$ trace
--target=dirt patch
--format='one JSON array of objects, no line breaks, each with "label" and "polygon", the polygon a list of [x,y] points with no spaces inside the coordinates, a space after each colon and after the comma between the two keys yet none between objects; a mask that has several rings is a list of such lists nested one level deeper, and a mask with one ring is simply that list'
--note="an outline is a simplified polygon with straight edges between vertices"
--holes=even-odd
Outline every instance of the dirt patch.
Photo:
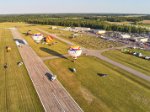
[{"label": "dirt patch", "polygon": [[150,24],[150,20],[143,20],[142,23],[145,24]]},{"label": "dirt patch", "polygon": [[83,98],[89,102],[87,103],[91,103],[95,98],[95,96],[93,96],[91,92],[85,88],[83,87],[81,87],[80,90],[82,94],[82,96],[85,97]]}]

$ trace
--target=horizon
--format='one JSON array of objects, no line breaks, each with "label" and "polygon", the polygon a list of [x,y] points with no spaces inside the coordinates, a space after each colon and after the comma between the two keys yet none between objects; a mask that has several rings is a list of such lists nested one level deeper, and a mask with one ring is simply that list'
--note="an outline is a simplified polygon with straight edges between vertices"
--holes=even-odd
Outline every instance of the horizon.
[{"label": "horizon", "polygon": [[35,14],[39,13],[41,14],[45,13],[48,14],[53,13],[51,14],[61,13],[59,14],[66,13],[104,13],[127,14],[150,14],[150,9],[148,4],[150,4],[150,1],[142,0],[131,0],[133,1],[128,0],[124,1],[114,0],[99,0],[87,1],[83,0],[79,1],[79,0],[74,1],[64,0],[63,1],[57,0],[53,1],[49,0],[45,0],[44,2],[39,0],[29,0],[23,1],[15,0],[11,1],[5,0],[6,1],[1,1],[0,8],[1,6],[0,13],[1,14]]},{"label": "horizon", "polygon": [[43,15],[41,14],[46,15],[61,15],[65,14],[70,15],[79,15],[77,14],[81,15],[79,14],[92,15],[90,14],[95,15],[97,14],[98,15],[112,15],[110,14],[115,15],[138,15],[145,16],[150,15],[150,14],[144,13],[97,13],[93,12],[85,13],[87,12],[83,13],[85,12],[77,13],[73,12],[75,13],[69,13],[65,12],[67,13],[12,13],[4,14],[0,14],[1,15],[39,15],[39,14]]}]

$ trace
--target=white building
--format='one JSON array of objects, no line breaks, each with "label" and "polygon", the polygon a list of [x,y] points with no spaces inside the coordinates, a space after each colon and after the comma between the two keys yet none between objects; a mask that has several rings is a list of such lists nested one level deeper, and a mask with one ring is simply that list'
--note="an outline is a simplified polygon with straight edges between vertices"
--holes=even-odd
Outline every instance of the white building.
[{"label": "white building", "polygon": [[124,39],[128,39],[132,37],[128,34],[121,34],[120,37]]},{"label": "white building", "polygon": [[137,42],[141,42],[145,43],[148,42],[149,38],[141,37],[134,37],[135,41]]},{"label": "white building", "polygon": [[94,33],[101,35],[106,33],[106,31],[104,30],[93,30]]},{"label": "white building", "polygon": [[82,27],[78,27],[70,28],[72,27],[67,27],[59,30],[62,30],[75,32],[81,32],[90,31],[92,29],[88,28]]},{"label": "white building", "polygon": [[57,29],[57,26],[51,26],[50,28],[53,30]]},{"label": "white building", "polygon": [[64,27],[66,28],[62,28],[59,30],[71,31],[73,29],[70,27]]},{"label": "white building", "polygon": [[92,28],[80,27],[75,27],[74,30],[79,31],[90,31],[91,29]]}]

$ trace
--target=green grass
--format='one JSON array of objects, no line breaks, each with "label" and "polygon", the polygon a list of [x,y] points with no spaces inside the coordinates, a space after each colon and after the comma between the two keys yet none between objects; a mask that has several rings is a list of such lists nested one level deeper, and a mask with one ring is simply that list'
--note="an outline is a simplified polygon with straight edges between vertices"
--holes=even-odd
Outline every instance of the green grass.
[{"label": "green grass", "polygon": [[105,21],[111,24],[120,25],[130,25],[134,23],[132,22],[127,22],[129,21],[121,22],[113,22]]},{"label": "green grass", "polygon": [[86,48],[97,49],[102,49],[109,48],[113,46],[115,47],[120,46],[122,45],[118,43],[117,42],[107,41],[103,39],[99,38],[97,38],[94,36],[93,36],[86,34],[82,34],[75,38],[69,38],[73,36],[71,35],[75,33],[69,31],[55,30],[50,29],[50,27],[48,26],[35,26],[38,27],[44,30],[50,32],[48,33],[56,34],[60,37],[64,38],[70,41],[74,42],[74,43]]},{"label": "green grass", "polygon": [[2,22],[4,23],[0,23],[0,28],[4,28],[17,27],[17,28],[27,26],[29,25],[22,22]]},{"label": "green grass", "polygon": [[[54,39],[53,43],[54,42],[58,42],[54,45],[49,46],[51,45],[45,45],[44,43],[44,45],[40,43],[40,44],[35,43],[31,37],[32,36],[27,36],[23,33],[25,33],[29,30],[32,30],[32,33],[37,33],[38,31],[34,28],[36,27],[30,26],[25,26],[27,27],[23,27],[19,28],[20,33],[21,33],[24,38],[35,51],[40,57],[44,57],[56,55],[63,54],[67,54],[67,50],[69,47],[69,46],[62,42],[58,40]],[[44,35],[46,36],[45,33]]]},{"label": "green grass", "polygon": [[150,51],[146,50],[138,49],[139,48],[135,49],[128,48],[129,51],[141,53],[146,56],[150,56]]},{"label": "green grass", "polygon": [[[53,34],[57,34],[59,36],[75,43],[76,44],[86,48],[97,49],[102,49],[109,48],[113,46],[115,47],[117,46],[121,46],[121,44],[115,42],[109,41],[104,40],[100,38],[96,38],[95,36],[91,36],[87,34],[83,34],[79,35],[79,37],[71,39],[70,37],[72,37],[73,32],[68,31],[56,30],[58,29],[54,30],[50,29],[51,25],[31,25],[23,23],[4,23],[1,25],[0,26],[11,27],[17,26],[16,27],[20,29],[18,30],[22,33],[24,33],[28,31],[28,30],[32,30],[32,32],[40,32],[34,29],[36,28],[40,28]],[[45,46],[36,44],[37,43],[34,43],[32,39],[29,39],[29,36],[27,36],[23,35],[27,41],[28,41],[30,45],[39,55],[39,56],[43,57],[48,56],[52,53],[46,53],[46,52],[44,53],[43,51],[39,50],[39,46],[40,48],[41,46],[47,48],[51,50],[58,51],[58,53],[62,54],[66,53],[66,50],[63,50],[69,47],[64,44],[64,43],[57,40],[55,40],[59,42],[59,44],[58,45],[52,46],[50,47],[46,45]],[[64,27],[57,26],[57,28],[62,28]]]},{"label": "green grass", "polygon": [[[71,59],[57,59],[45,61],[46,65],[58,76],[58,78],[63,85],[85,112],[148,112],[150,109],[150,87],[149,82],[147,82],[141,79],[136,77],[129,73],[123,70],[113,66],[103,61],[93,57],[80,57],[75,63],[71,62]],[[108,76],[103,78],[97,75],[97,73],[104,73],[110,75]],[[77,71],[76,73],[72,73],[69,69],[69,68],[73,68],[75,67]]]},{"label": "green grass", "polygon": [[[44,111],[36,92],[30,79],[24,65],[20,67],[17,66],[17,62],[22,61],[22,60],[16,46],[11,34],[9,30],[0,30],[0,57],[1,55],[0,60],[0,112],[40,112]],[[8,45],[12,48],[11,52],[7,53],[6,53],[5,49],[6,45]],[[8,68],[5,72],[4,66],[3,68],[5,62],[6,63],[8,64]]]},{"label": "green grass", "polygon": [[[149,67],[150,61],[139,58],[128,54],[123,53],[119,50],[114,50],[112,51],[108,51],[103,53],[103,55],[113,60],[125,65],[130,67],[143,73],[150,76],[150,65]],[[134,51],[143,53],[145,55],[150,55],[150,52],[149,51],[139,50],[134,50]]]}]

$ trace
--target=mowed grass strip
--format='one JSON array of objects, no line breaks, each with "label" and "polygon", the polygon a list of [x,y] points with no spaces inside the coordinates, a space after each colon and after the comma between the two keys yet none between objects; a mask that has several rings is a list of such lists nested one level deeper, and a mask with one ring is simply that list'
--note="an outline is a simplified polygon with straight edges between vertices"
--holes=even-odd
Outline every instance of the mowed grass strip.
[{"label": "mowed grass strip", "polygon": [[[43,57],[52,56],[65,54],[67,53],[67,49],[70,47],[68,45],[56,39],[55,39],[51,42],[56,44],[53,45],[48,45],[39,43],[38,45],[36,42],[35,43],[31,36],[26,36],[25,33],[29,30],[33,31],[31,32],[34,33],[40,32],[35,29],[37,27],[30,26],[30,25],[26,27],[23,27],[19,28],[20,33],[22,33],[22,35],[24,38],[35,51],[40,57]],[[45,38],[47,35],[44,34]]]},{"label": "mowed grass strip", "polygon": [[[0,38],[0,57],[1,55],[0,64],[0,112],[43,112],[44,110],[39,99],[31,81],[26,70],[24,65],[20,67],[17,66],[17,62],[22,61],[22,60],[19,53],[11,34],[12,33],[8,30],[0,30],[1,33]],[[5,48],[7,44],[9,46],[13,49],[11,51],[7,53]],[[5,70],[3,66],[4,66],[4,62],[8,64],[8,68]]]},{"label": "mowed grass strip", "polygon": [[[45,61],[46,65],[57,75],[59,80],[63,85],[85,112],[148,112],[150,109],[150,87],[149,83],[135,77],[131,74],[123,70],[113,66],[103,61],[93,57],[79,57],[75,63],[71,62],[71,59],[57,59]],[[101,77],[97,75],[97,73],[101,73],[108,74],[108,76],[106,77]],[[72,73],[69,69],[71,69],[72,68],[76,68],[77,72],[76,73]]]},{"label": "mowed grass strip", "polygon": [[[103,55],[113,60],[125,65],[130,67],[143,73],[150,76],[150,68],[149,64],[150,66],[150,61],[142,59],[138,57],[132,56],[133,55],[123,53],[119,50],[113,50],[105,52],[104,51]],[[144,53],[142,54],[147,55],[148,55],[149,57],[150,53],[149,51],[138,50],[135,50],[133,51]]]},{"label": "mowed grass strip", "polygon": [[86,48],[94,49],[98,49],[99,50],[109,48],[113,46],[114,47],[123,46],[119,43],[115,42],[102,39],[99,36],[98,38],[95,36],[90,35],[85,33],[80,34],[79,32],[78,35],[78,36],[74,38],[72,38],[73,34],[76,34],[73,32],[69,31],[65,31],[57,29],[51,29],[50,26],[41,26],[37,25],[39,26],[35,26],[38,27],[46,31],[47,31],[52,34],[56,34],[60,37],[64,38],[70,41],[74,42],[74,43]]},{"label": "mowed grass strip", "polygon": [[29,25],[23,22],[2,22],[4,23],[0,23],[0,28],[5,28],[18,27],[16,28],[27,26]]}]

